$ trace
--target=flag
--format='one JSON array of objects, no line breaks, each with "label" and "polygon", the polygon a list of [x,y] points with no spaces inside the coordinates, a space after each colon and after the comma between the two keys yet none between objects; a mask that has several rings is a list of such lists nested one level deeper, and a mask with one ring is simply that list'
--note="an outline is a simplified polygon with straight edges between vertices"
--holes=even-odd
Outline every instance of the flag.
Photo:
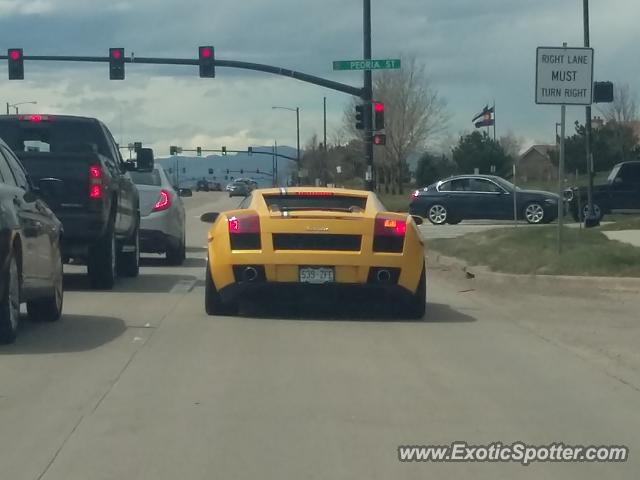
[{"label": "flag", "polygon": [[[476,128],[486,127],[493,126],[495,122],[494,114],[495,112],[495,107],[488,108],[488,105],[484,107],[483,111],[475,116],[472,120]],[[476,121],[480,119],[480,121]]]}]

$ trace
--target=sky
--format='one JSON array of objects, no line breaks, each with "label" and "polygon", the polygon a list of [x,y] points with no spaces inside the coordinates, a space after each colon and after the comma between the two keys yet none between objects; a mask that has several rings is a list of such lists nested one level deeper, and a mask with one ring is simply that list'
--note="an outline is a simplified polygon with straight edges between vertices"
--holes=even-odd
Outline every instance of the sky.
[{"label": "sky", "polygon": [[[198,45],[215,45],[217,58],[262,63],[296,70],[356,86],[362,83],[362,72],[332,72],[332,61],[362,58],[362,0],[130,0],[0,0],[0,51],[21,46],[27,55],[107,55],[109,47],[125,47],[127,55],[196,58]],[[351,100],[348,95],[280,76],[218,67],[215,79],[200,79],[196,67],[126,65],[126,81],[109,81],[107,64],[77,64],[26,61],[24,81],[7,81],[6,70],[0,74],[0,104],[37,100],[37,105],[20,105],[20,113],[77,114],[102,118],[122,145],[138,140],[155,149],[158,156],[168,155],[169,146],[242,149],[250,145],[296,144],[296,113],[271,107],[300,108],[301,140],[304,145],[313,134],[323,135],[323,97],[327,97],[328,141],[342,130],[343,112]],[[497,136],[510,132],[524,140],[524,145],[554,142],[555,124],[560,119],[560,107],[534,104],[536,46],[583,46],[582,0],[372,0],[373,58],[415,57],[426,65],[430,83],[446,101],[450,117],[446,130],[450,139],[473,129],[471,119],[486,104],[496,104]],[[640,58],[638,54],[640,3],[635,0],[591,0],[591,43],[595,50],[595,79],[630,84],[633,90],[640,91]],[[584,107],[568,108],[568,132],[576,118],[584,122]],[[434,140],[429,148],[438,149],[443,144]]]}]

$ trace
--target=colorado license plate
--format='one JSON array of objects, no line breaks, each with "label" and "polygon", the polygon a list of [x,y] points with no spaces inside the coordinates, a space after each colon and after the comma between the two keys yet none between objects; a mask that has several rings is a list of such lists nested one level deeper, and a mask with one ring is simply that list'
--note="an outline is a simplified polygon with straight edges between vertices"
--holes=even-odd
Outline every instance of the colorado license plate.
[{"label": "colorado license plate", "polygon": [[320,284],[334,281],[334,269],[327,267],[300,267],[299,272],[299,281],[303,283],[307,283]]}]

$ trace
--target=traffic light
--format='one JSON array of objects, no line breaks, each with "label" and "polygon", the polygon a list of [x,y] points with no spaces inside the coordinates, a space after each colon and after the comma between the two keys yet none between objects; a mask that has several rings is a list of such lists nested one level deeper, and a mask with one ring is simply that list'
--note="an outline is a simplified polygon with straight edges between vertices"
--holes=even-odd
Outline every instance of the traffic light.
[{"label": "traffic light", "polygon": [[382,146],[386,145],[386,136],[387,135],[378,133],[373,135],[373,144],[375,145]]},{"label": "traffic light", "polygon": [[374,130],[378,131],[385,129],[385,122],[384,118],[385,108],[384,103],[380,102],[374,102]]},{"label": "traffic light", "polygon": [[136,152],[142,149],[142,142],[134,142],[134,149]]},{"label": "traffic light", "polygon": [[222,155],[226,156],[227,152],[226,146],[222,146]]},{"label": "traffic light", "polygon": [[248,154],[251,155],[252,155],[253,151],[252,147],[248,147]]},{"label": "traffic light", "polygon": [[176,146],[170,146],[170,155],[177,155],[178,151],[178,147]]},{"label": "traffic light", "polygon": [[357,105],[355,106],[356,114],[356,129],[360,130],[364,129],[364,105]]},{"label": "traffic light", "polygon": [[613,82],[594,82],[593,99],[593,103],[609,103],[613,102],[614,98],[614,93]]},{"label": "traffic light", "polygon": [[109,48],[109,68],[110,80],[124,80],[125,76],[125,55],[124,48]]},{"label": "traffic light", "polygon": [[196,150],[197,156],[202,156],[202,149],[201,147],[197,147]]},{"label": "traffic light", "polygon": [[242,174],[244,173],[242,167],[240,170],[241,175]]},{"label": "traffic light", "polygon": [[13,48],[8,49],[8,70],[9,80],[24,80],[24,62],[23,49]]},{"label": "traffic light", "polygon": [[256,170],[257,175],[258,174],[260,174],[260,171],[258,167]]},{"label": "traffic light", "polygon": [[214,169],[210,168],[208,170],[209,175],[213,175],[214,171]]},{"label": "traffic light", "polygon": [[214,50],[213,46],[199,46],[199,76],[202,78],[215,78],[215,57]]},{"label": "traffic light", "polygon": [[226,169],[227,176],[230,172],[229,169]]}]

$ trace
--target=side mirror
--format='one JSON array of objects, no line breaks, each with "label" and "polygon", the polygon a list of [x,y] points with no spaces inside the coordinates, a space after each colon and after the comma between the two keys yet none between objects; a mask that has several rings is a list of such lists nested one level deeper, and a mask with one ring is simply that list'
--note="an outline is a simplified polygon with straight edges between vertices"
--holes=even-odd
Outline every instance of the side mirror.
[{"label": "side mirror", "polygon": [[153,170],[154,166],[154,157],[153,150],[149,148],[142,148],[137,151],[136,164],[137,162],[137,170],[143,172],[149,172]]},{"label": "side mirror", "polygon": [[179,196],[182,197],[192,197],[193,195],[193,193],[191,189],[187,188],[180,188],[178,191]]},{"label": "side mirror", "polygon": [[209,212],[201,215],[200,220],[205,223],[210,223],[210,224],[214,223],[217,219],[220,213],[216,212]]},{"label": "side mirror", "polygon": [[419,226],[423,224],[424,222],[422,218],[422,217],[417,216],[413,215],[411,216],[415,223]]},{"label": "side mirror", "polygon": [[55,178],[42,178],[37,182],[37,187],[41,195],[45,197],[50,197],[54,198],[59,197],[65,194],[65,188],[64,183],[61,179]]},{"label": "side mirror", "polygon": [[137,169],[135,162],[129,161],[125,161],[124,163],[123,161],[124,169],[124,170],[128,172],[134,171],[138,170]]}]

